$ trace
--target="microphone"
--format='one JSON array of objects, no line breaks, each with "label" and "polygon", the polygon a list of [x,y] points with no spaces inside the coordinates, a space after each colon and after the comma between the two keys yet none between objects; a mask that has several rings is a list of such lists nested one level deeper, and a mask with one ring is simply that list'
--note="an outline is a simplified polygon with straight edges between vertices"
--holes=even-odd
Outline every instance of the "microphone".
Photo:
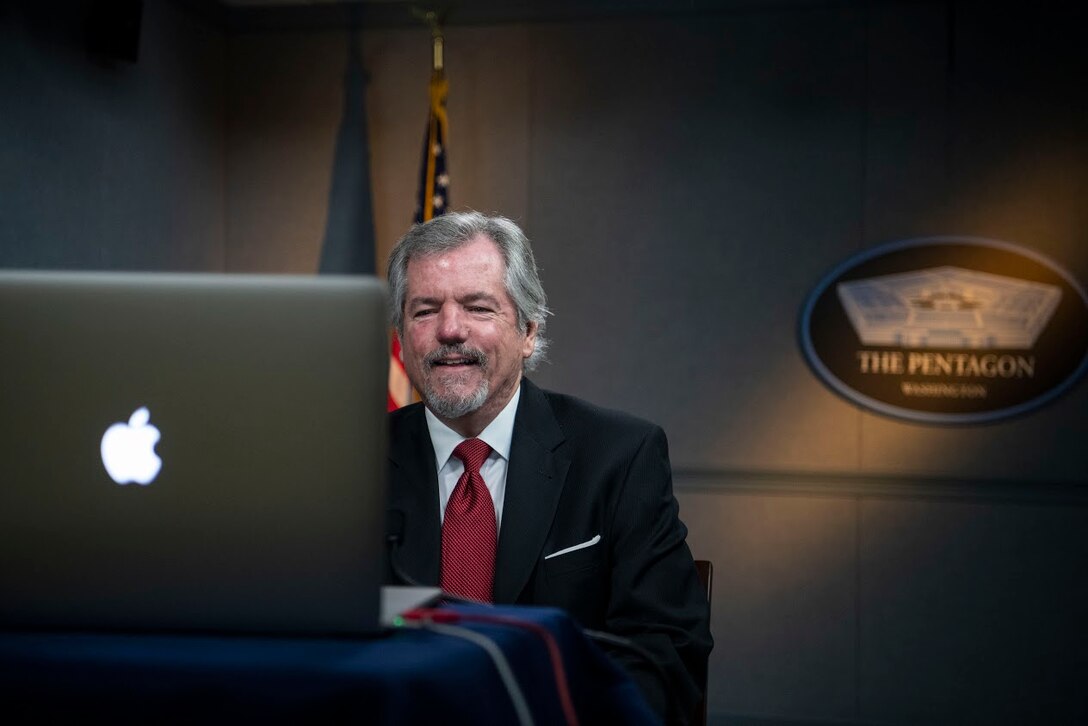
[{"label": "microphone", "polygon": [[389,562],[393,575],[404,585],[419,587],[424,586],[406,573],[400,565],[398,556],[398,552],[403,540],[405,525],[405,513],[398,509],[391,509],[387,511],[386,526],[386,541],[388,546]]},{"label": "microphone", "polygon": [[[396,509],[388,509],[386,520],[386,542],[388,546],[390,568],[394,576],[404,585],[415,587],[431,587],[420,582],[411,576],[401,567],[398,556],[399,548],[403,542],[406,516],[402,510]],[[482,603],[474,600],[468,599],[443,591],[442,599],[448,602],[478,605],[490,605],[490,603]]]}]

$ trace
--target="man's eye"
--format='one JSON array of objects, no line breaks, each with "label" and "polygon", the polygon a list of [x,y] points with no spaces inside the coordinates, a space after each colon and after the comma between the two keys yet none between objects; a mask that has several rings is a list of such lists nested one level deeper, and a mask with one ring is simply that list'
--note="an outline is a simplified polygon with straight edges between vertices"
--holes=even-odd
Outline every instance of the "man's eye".
[{"label": "man's eye", "polygon": [[478,313],[487,313],[491,312],[491,309],[486,307],[480,306],[470,306],[467,308],[469,312]]},{"label": "man's eye", "polygon": [[413,312],[412,317],[415,318],[420,318],[434,313],[434,309],[420,309]]}]

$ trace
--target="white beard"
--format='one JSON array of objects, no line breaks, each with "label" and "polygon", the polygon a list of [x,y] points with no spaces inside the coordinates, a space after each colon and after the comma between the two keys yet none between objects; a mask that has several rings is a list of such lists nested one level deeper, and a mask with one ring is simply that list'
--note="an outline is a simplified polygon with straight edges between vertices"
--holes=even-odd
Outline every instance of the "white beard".
[{"label": "white beard", "polygon": [[[458,395],[454,393],[440,394],[429,381],[422,392],[427,407],[438,417],[448,419],[456,419],[478,410],[487,399],[489,391],[488,381],[484,378],[475,390],[466,395]],[[457,381],[448,381],[454,383]]]}]

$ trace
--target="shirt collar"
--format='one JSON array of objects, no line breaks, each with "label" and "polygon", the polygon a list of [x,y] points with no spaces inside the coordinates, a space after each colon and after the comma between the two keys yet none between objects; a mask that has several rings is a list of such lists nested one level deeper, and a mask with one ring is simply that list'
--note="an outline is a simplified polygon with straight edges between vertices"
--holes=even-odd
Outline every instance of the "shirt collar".
[{"label": "shirt collar", "polygon": [[[477,437],[489,445],[493,451],[508,462],[517,407],[520,398],[521,388],[519,384],[510,401]],[[426,420],[436,459],[437,466],[440,470],[452,455],[454,450],[465,438],[438,419],[430,410],[425,408]]]}]

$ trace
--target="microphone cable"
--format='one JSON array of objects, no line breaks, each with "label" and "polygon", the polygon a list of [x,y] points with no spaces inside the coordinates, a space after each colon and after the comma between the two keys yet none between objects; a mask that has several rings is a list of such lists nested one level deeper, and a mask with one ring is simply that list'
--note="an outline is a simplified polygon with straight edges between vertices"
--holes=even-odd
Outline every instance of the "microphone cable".
[{"label": "microphone cable", "polygon": [[536,726],[523,692],[509,662],[499,646],[491,638],[470,629],[446,623],[439,623],[428,617],[405,617],[399,627],[416,628],[466,640],[478,646],[486,652],[491,659],[513,705],[520,726]]},{"label": "microphone cable", "polygon": [[[568,724],[573,726],[577,725],[577,717],[570,699],[568,683],[558,648],[551,633],[541,626],[512,618],[489,614],[446,613],[430,609],[418,609],[404,614],[403,622],[428,622],[434,626],[433,616],[439,614],[444,621],[469,620],[498,623],[530,629],[545,641],[551,662],[562,707]],[[667,701],[668,716],[678,716],[673,698],[669,697],[670,689],[668,677],[661,665],[647,649],[628,639],[606,632],[583,628],[582,632],[591,640],[610,645],[633,653],[650,666],[662,685]],[[433,587],[422,584],[406,572],[400,564],[398,554],[403,537],[404,515],[400,510],[390,510],[386,540],[389,551],[389,563],[394,575],[405,585],[416,587]],[[494,604],[457,596],[443,590],[440,597],[448,603],[493,607]],[[666,718],[667,722],[672,723],[672,718]]]},{"label": "microphone cable", "polygon": [[578,719],[570,693],[569,683],[560,649],[554,635],[545,627],[535,622],[495,613],[466,613],[429,610],[422,610],[422,614],[445,619],[455,619],[464,622],[478,622],[508,626],[530,631],[545,643],[552,669],[552,673],[560,703],[567,726],[578,726]]}]

